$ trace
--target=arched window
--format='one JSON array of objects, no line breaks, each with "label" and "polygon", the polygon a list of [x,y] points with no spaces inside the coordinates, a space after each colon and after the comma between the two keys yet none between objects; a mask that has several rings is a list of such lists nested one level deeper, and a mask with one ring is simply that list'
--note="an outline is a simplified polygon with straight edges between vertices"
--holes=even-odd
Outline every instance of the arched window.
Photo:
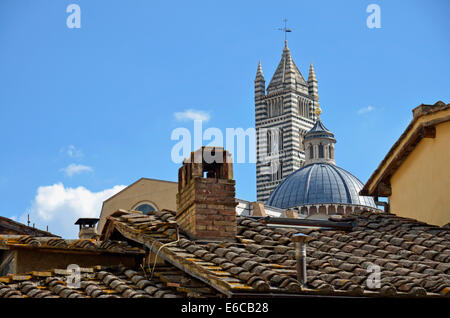
[{"label": "arched window", "polygon": [[152,212],[156,211],[156,208],[152,205],[148,203],[144,203],[137,206],[137,207],[132,210],[134,210],[142,212],[144,214],[148,214]]},{"label": "arched window", "polygon": [[283,148],[283,129],[280,129],[279,132],[279,150],[283,150],[284,146]]},{"label": "arched window", "polygon": [[318,147],[318,152],[319,158],[324,158],[324,148],[322,144],[321,143]]},{"label": "arched window", "polygon": [[309,150],[309,159],[313,159],[314,157],[314,152],[313,147],[314,146],[310,145]]},{"label": "arched window", "polygon": [[301,129],[299,132],[299,146],[300,150],[304,150],[303,139],[303,135]]},{"label": "arched window", "polygon": [[278,169],[276,175],[276,180],[281,180],[282,178],[282,168],[283,166],[281,161],[280,160],[278,167]]}]

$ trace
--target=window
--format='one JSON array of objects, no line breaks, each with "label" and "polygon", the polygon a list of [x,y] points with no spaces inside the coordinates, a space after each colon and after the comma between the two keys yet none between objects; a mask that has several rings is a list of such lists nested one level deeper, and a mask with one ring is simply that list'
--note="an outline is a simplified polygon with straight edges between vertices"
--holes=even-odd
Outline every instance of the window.
[{"label": "window", "polygon": [[272,136],[270,129],[267,133],[267,154],[270,155],[272,151],[272,141],[271,134]]},{"label": "window", "polygon": [[307,118],[309,118],[309,108],[310,102],[307,100],[303,98],[299,98],[298,101],[298,106],[299,116]]},{"label": "window", "polygon": [[281,180],[283,178],[282,169],[283,167],[282,162],[280,162],[278,168],[276,178],[277,180]]},{"label": "window", "polygon": [[309,150],[309,159],[313,159],[314,157],[314,152],[313,147],[314,146],[310,145]]},{"label": "window", "polygon": [[279,116],[283,114],[283,99],[281,98],[275,98],[267,101],[267,115],[270,119],[270,117],[275,117]]},{"label": "window", "polygon": [[279,150],[283,150],[284,146],[283,148],[283,129],[280,129],[279,132]]},{"label": "window", "polygon": [[300,150],[304,150],[303,139],[303,135],[300,129],[299,134],[299,146]]},{"label": "window", "polygon": [[134,209],[134,210],[142,212],[144,214],[149,214],[151,212],[156,211],[155,207],[149,204],[145,203],[143,204],[141,204]]},{"label": "window", "polygon": [[324,148],[322,144],[320,144],[318,148],[319,156],[319,158],[324,158]]},{"label": "window", "polygon": [[280,162],[277,158],[276,160],[273,160],[270,164],[270,181],[274,181],[281,180],[283,177],[283,172],[282,174],[283,165],[281,160]]}]

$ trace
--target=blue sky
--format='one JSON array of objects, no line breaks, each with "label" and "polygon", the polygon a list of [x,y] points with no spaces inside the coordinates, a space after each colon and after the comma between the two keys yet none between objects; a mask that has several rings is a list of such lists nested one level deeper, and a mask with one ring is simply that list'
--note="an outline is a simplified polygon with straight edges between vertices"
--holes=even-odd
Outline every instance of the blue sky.
[{"label": "blue sky", "polygon": [[[277,1],[173,1],[1,0],[0,8],[0,215],[23,220],[27,212],[40,228],[50,223],[50,230],[64,234],[70,233],[59,227],[61,222],[74,222],[77,216],[99,214],[99,201],[143,176],[176,181],[178,165],[171,161],[171,150],[176,142],[170,139],[171,132],[179,126],[193,130],[193,121],[181,121],[174,115],[192,109],[207,113],[210,117],[203,127],[232,128],[254,126],[253,82],[260,59],[267,84],[281,57],[284,37],[278,29],[286,17],[293,32],[288,35],[288,42],[295,62],[306,78],[310,61],[314,64],[318,80],[323,123],[336,134],[336,162],[365,182],[412,118],[411,110],[419,104],[450,100],[450,2],[444,1],[344,1]],[[235,164],[238,198],[256,200],[255,164]],[[74,2],[81,7],[81,29],[68,29],[66,7]],[[381,29],[368,29],[366,7],[373,2],[381,7]]]}]

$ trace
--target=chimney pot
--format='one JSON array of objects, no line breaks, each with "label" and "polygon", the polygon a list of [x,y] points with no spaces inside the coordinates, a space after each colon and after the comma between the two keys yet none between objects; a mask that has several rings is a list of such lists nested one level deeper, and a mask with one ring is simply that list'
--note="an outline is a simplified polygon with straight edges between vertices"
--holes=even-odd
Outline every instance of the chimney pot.
[{"label": "chimney pot", "polygon": [[79,233],[79,238],[82,239],[95,239],[98,237],[95,226],[99,219],[97,218],[79,218],[75,223],[75,225],[79,225],[80,230]]},{"label": "chimney pot", "polygon": [[295,245],[296,259],[297,263],[296,267],[297,271],[297,278],[300,283],[305,288],[307,284],[307,274],[306,267],[307,269],[306,263],[307,259],[306,254],[306,250],[307,242],[312,239],[309,236],[302,233],[297,233],[292,236],[292,240]]}]

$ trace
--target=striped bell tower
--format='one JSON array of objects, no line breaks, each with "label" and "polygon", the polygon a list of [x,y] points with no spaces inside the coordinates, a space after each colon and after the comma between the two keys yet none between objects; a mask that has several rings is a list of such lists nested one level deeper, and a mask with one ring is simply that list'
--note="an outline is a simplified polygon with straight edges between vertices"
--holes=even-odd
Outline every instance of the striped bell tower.
[{"label": "striped bell tower", "polygon": [[306,82],[293,60],[289,49],[285,40],[285,46],[283,50],[281,60],[267,88],[260,61],[259,63],[255,80],[255,121],[257,137],[256,147],[257,161],[256,173],[257,193],[257,200],[262,202],[266,201],[272,192],[284,178],[303,166],[305,161],[305,154],[303,141],[304,135],[314,126],[316,119],[315,109],[319,106],[318,85],[312,62],[310,65],[308,81]]}]

